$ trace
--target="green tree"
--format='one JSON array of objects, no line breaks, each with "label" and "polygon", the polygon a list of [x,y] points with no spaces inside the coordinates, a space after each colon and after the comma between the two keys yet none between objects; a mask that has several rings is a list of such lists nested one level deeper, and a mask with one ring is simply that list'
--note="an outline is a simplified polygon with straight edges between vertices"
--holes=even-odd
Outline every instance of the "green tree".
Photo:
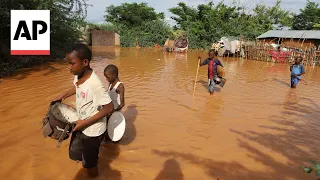
[{"label": "green tree", "polygon": [[117,26],[119,27],[120,41],[120,43],[122,47],[131,47],[135,46],[148,47],[154,46],[156,44],[160,44],[160,45],[164,44],[167,38],[169,38],[173,37],[173,34],[169,25],[166,23],[160,20],[155,20],[153,21],[145,22],[140,26],[136,27],[132,27],[130,28],[124,25]]},{"label": "green tree", "polygon": [[167,38],[171,37],[172,35],[170,30],[171,30],[170,26],[164,22],[159,20],[153,20],[155,21],[150,21],[143,24],[139,29],[141,33],[139,34],[138,43],[140,46],[147,47],[153,46],[156,44],[164,44]]},{"label": "green tree", "polygon": [[212,2],[198,5],[197,8],[190,7],[183,3],[178,3],[177,7],[170,8],[169,10],[174,16],[170,18],[176,21],[177,26],[173,26],[175,30],[183,30],[187,32],[191,48],[209,48],[213,42],[218,40],[223,36],[228,36],[245,37],[250,39],[254,39],[259,35],[269,30],[278,28],[280,29],[286,26],[291,26],[293,14],[288,11],[282,10],[280,6],[281,2],[282,1],[278,0],[275,6],[271,7],[262,4],[258,4],[249,14],[245,13],[249,10],[242,6],[234,3],[232,6],[228,6],[221,2],[216,5]]},{"label": "green tree", "polygon": [[156,13],[154,9],[154,8],[148,6],[147,3],[123,3],[122,5],[116,6],[113,5],[106,7],[106,11],[104,12],[108,13],[104,16],[106,21],[112,23],[116,25],[118,24],[125,25],[128,27],[135,27],[140,26],[145,22],[151,21],[159,19],[164,19],[164,13]]},{"label": "green tree", "polygon": [[180,2],[177,7],[171,8],[170,7],[169,11],[176,16],[170,17],[178,23],[173,29],[180,29],[186,31],[188,36],[191,48],[206,48],[210,46],[212,42],[218,40],[222,36],[229,35],[233,35],[235,27],[231,25],[231,21],[235,18],[239,16],[236,6],[230,7],[221,2],[215,7],[212,1],[207,4],[201,4],[194,8],[188,6],[184,3]]},{"label": "green tree", "polygon": [[313,27],[313,30],[320,30],[320,23],[318,24],[319,23],[315,23]]},{"label": "green tree", "polygon": [[305,14],[299,14],[295,16],[293,21],[292,28],[294,30],[311,30],[313,27],[314,23],[311,21],[309,19]]},{"label": "green tree", "polygon": [[154,46],[154,44],[164,44],[165,40],[173,34],[169,25],[163,21],[164,17],[164,13],[156,13],[154,8],[150,7],[145,3],[139,3],[141,4],[133,3],[124,3],[116,7],[113,5],[106,7],[106,15],[104,16],[106,21],[111,24],[120,35],[120,40],[121,46],[125,47],[140,46],[144,47],[149,46]]},{"label": "green tree", "polygon": [[304,9],[300,9],[300,14],[296,15],[293,20],[292,29],[297,30],[310,30],[314,28],[317,28],[317,24],[320,24],[320,8],[319,4],[308,0],[306,6],[305,5]]},{"label": "green tree", "polygon": [[291,27],[292,21],[294,14],[288,11],[284,10],[281,9],[281,1],[277,0],[276,5],[271,7],[269,7],[263,4],[258,4],[253,10],[253,14],[249,19],[248,25],[249,25],[247,30],[246,28],[246,31],[251,33],[249,36],[250,39],[254,38],[270,30],[275,29],[281,29],[284,27]]}]

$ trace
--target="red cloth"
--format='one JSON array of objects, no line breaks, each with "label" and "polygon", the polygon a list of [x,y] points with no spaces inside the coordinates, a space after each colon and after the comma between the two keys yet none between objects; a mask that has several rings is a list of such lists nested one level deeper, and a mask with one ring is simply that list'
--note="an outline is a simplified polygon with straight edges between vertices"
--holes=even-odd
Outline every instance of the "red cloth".
[{"label": "red cloth", "polygon": [[215,61],[212,60],[210,61],[209,62],[209,67],[208,65],[209,71],[209,79],[212,79],[213,77],[213,62]]},{"label": "red cloth", "polygon": [[271,50],[270,53],[272,57],[272,60],[279,61],[285,61],[286,57],[290,55],[292,53],[290,52],[280,52],[282,51],[278,52],[280,51]]}]

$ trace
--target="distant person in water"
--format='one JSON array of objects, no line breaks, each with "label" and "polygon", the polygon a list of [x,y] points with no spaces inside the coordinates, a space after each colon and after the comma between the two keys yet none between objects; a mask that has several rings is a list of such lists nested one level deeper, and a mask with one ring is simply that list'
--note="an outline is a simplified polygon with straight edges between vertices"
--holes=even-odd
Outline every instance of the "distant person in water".
[{"label": "distant person in water", "polygon": [[290,66],[291,76],[291,88],[296,88],[296,87],[301,79],[301,75],[305,74],[305,70],[303,65],[301,63],[303,59],[304,58],[300,57],[301,56],[295,58],[295,62],[294,64]]},{"label": "distant person in water", "polygon": [[[114,108],[113,112],[108,115],[107,118],[108,119],[114,111],[121,111],[125,104],[124,96],[125,92],[125,88],[123,84],[119,79],[119,75],[117,66],[111,64],[107,66],[104,71],[104,75],[109,83],[108,89],[108,93],[112,101]],[[108,137],[107,132],[107,130],[105,134],[105,139]]]},{"label": "distant person in water", "polygon": [[[208,55],[209,57],[202,62],[200,62],[200,66],[208,65],[208,81],[209,91],[212,96],[213,94],[215,89],[215,85],[220,83],[221,81],[221,77],[218,76],[218,73],[217,68],[219,65],[223,67],[223,66],[219,59],[217,59],[217,52],[212,49],[210,49],[208,53]],[[201,59],[200,55],[198,58],[199,59]]]}]

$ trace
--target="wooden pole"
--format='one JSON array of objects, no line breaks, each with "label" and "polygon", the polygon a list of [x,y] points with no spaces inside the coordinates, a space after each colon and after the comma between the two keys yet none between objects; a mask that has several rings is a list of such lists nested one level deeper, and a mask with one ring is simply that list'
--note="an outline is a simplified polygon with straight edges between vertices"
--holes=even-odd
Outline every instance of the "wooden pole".
[{"label": "wooden pole", "polygon": [[248,53],[249,55],[248,50],[248,40],[244,40],[246,41],[245,46],[245,55],[246,61],[248,58]]},{"label": "wooden pole", "polygon": [[305,40],[305,38],[304,38],[301,44],[301,49],[303,46],[303,44]]},{"label": "wooden pole", "polygon": [[201,60],[198,56],[198,63],[196,75],[194,84],[193,93],[193,98],[194,96],[194,95],[196,87],[197,80],[199,68],[200,66],[200,60]]}]

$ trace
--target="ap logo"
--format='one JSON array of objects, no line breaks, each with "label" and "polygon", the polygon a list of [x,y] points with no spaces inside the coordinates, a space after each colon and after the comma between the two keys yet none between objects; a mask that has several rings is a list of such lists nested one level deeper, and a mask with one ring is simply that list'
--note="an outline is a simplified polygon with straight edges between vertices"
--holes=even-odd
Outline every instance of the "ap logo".
[{"label": "ap logo", "polygon": [[11,10],[11,55],[50,55],[50,10]]}]

